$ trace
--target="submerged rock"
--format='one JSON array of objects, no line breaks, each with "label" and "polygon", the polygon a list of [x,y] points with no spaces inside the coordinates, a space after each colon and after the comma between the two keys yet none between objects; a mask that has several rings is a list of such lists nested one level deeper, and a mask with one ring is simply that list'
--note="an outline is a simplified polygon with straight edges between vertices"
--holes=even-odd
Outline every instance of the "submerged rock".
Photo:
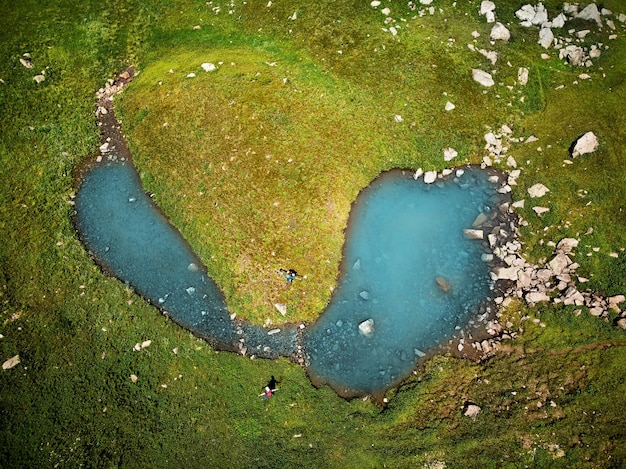
[{"label": "submerged rock", "polygon": [[359,331],[362,335],[366,337],[370,337],[373,335],[374,331],[374,320],[370,318],[360,323],[358,327]]},{"label": "submerged rock", "polygon": [[450,284],[445,278],[439,276],[434,279],[439,287],[444,293],[448,293],[451,289],[451,285]]}]

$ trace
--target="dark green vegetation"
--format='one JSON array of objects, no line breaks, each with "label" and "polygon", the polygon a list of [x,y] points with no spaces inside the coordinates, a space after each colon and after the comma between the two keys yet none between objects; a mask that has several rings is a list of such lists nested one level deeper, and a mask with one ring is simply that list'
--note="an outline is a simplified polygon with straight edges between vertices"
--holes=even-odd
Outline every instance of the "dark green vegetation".
[{"label": "dark green vegetation", "polygon": [[[626,45],[621,25],[614,42],[588,22],[569,26],[592,29],[588,40],[610,45],[590,70],[570,68],[554,58],[542,61],[535,30],[522,29],[511,19],[520,2],[498,1],[498,18],[511,24],[511,43],[488,45],[489,26],[478,15],[479,2],[434,1],[445,13],[413,20],[405,2],[387,2],[400,29],[396,39],[382,29],[384,16],[361,1],[268,2],[140,1],[0,1],[0,33],[0,362],[19,354],[21,363],[0,377],[0,467],[297,467],[444,467],[583,467],[620,467],[626,459],[623,410],[626,404],[624,333],[609,322],[553,306],[511,306],[505,315],[525,331],[500,354],[481,365],[444,356],[428,361],[423,372],[389,393],[390,403],[384,411],[366,400],[343,401],[326,388],[313,389],[302,369],[283,360],[270,362],[217,352],[168,321],[119,282],[100,273],[77,240],[71,223],[74,168],[97,151],[99,139],[94,117],[94,92],[124,67],[134,63],[142,73],[117,101],[124,127],[147,189],[197,250],[223,288],[233,311],[254,321],[279,320],[270,303],[288,302],[290,319],[313,319],[323,308],[336,278],[349,206],[359,190],[386,167],[443,169],[442,149],[450,145],[459,151],[458,162],[480,162],[486,126],[510,125],[516,136],[538,136],[538,143],[513,145],[508,151],[523,168],[513,198],[525,198],[526,188],[540,181],[552,190],[541,202],[552,210],[539,219],[528,205],[521,213],[531,224],[522,231],[526,258],[537,262],[553,253],[547,242],[581,234],[575,258],[591,289],[610,295],[626,292],[625,235],[626,170],[624,160]],[[591,129],[602,141],[598,151],[563,166],[571,141]],[[470,68],[496,69],[498,86],[485,92],[470,78]],[[475,45],[502,53],[496,67],[467,49],[473,29],[482,33]],[[277,267],[294,267],[308,277],[290,290],[283,289]],[[256,396],[272,373],[283,382],[269,403]],[[530,83],[525,89],[514,84],[518,66],[530,68]],[[461,414],[469,400],[483,408],[475,422]],[[222,63],[210,74],[199,67],[204,62]],[[31,53],[32,70],[19,63],[25,52]],[[449,114],[442,110],[448,99],[458,107]],[[585,70],[593,79],[571,84]],[[32,79],[44,69],[46,80],[38,85]],[[620,13],[619,0],[602,5]],[[153,340],[150,346],[132,351],[143,340]],[[558,3],[546,2],[553,17]]]}]

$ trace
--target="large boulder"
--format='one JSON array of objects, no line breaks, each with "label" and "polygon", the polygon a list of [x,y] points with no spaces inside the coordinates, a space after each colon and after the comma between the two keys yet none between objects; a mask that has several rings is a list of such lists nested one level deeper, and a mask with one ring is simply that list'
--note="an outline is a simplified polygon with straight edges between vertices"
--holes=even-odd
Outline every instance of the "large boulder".
[{"label": "large boulder", "polygon": [[571,154],[573,158],[581,155],[590,153],[594,152],[597,148],[599,144],[597,138],[593,132],[587,132],[578,139],[575,143],[572,149]]},{"label": "large boulder", "polygon": [[591,21],[595,21],[599,27],[602,27],[602,16],[595,3],[592,3],[588,5],[575,16],[578,18]]},{"label": "large boulder", "polygon": [[551,47],[554,41],[554,35],[551,29],[549,28],[542,28],[539,33],[539,38],[538,43],[543,47],[547,49]]},{"label": "large boulder", "polygon": [[490,33],[490,37],[493,41],[498,40],[509,41],[511,35],[509,30],[501,23],[497,22],[492,28]]}]

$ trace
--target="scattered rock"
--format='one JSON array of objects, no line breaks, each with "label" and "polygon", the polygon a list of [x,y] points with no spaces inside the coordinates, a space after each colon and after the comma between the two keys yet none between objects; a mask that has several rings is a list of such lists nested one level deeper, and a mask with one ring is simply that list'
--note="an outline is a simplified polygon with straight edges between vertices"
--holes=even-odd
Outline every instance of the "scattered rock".
[{"label": "scattered rock", "polygon": [[550,211],[550,209],[546,207],[536,206],[532,207],[532,208],[534,212],[538,214],[536,215],[541,215]]},{"label": "scattered rock", "polygon": [[531,198],[535,198],[544,196],[549,190],[546,186],[540,183],[538,183],[528,188],[528,192]]},{"label": "scattered rock", "polygon": [[603,26],[601,14],[597,7],[596,3],[592,3],[588,5],[575,16],[578,18],[591,21],[595,21],[599,27]]},{"label": "scattered rock", "polygon": [[20,58],[19,60],[21,64],[25,67],[29,69],[33,68],[33,65],[30,59],[28,59]]},{"label": "scattered rock", "polygon": [[492,28],[490,34],[490,38],[495,41],[496,40],[509,41],[511,35],[509,30],[501,23],[497,22]]},{"label": "scattered rock", "polygon": [[136,383],[138,382],[138,378],[137,375],[133,374],[131,374],[130,377],[132,383]]},{"label": "scattered rock", "polygon": [[482,408],[477,405],[473,404],[469,404],[465,406],[464,415],[472,419],[472,420],[476,420],[477,417],[481,410],[481,409]]},{"label": "scattered rock", "polygon": [[594,152],[598,146],[598,142],[597,138],[593,132],[587,132],[576,141],[571,152],[572,157],[574,158],[581,155]]},{"label": "scattered rock", "polygon": [[217,68],[213,63],[204,63],[200,66],[207,72],[213,71],[217,70]]},{"label": "scattered rock", "polygon": [[518,70],[518,82],[519,84],[524,86],[528,83],[529,75],[529,69],[524,67],[520,67]]},{"label": "scattered rock", "polygon": [[458,152],[454,149],[450,147],[449,147],[445,149],[444,150],[444,159],[445,161],[449,161],[458,156]]},{"label": "scattered rock", "polygon": [[275,304],[274,305],[277,310],[278,310],[281,315],[285,316],[287,312],[287,308],[286,304],[277,303]]},{"label": "scattered rock", "polygon": [[456,106],[452,103],[448,101],[445,106],[445,110],[447,111],[451,111],[451,110],[455,109]]},{"label": "scattered rock", "polygon": [[472,69],[472,76],[474,80],[483,86],[490,87],[494,85],[495,83],[490,73],[488,73],[479,69]]},{"label": "scattered rock", "polygon": [[12,368],[16,366],[16,365],[20,363],[20,359],[19,355],[15,355],[4,362],[2,366],[3,370],[7,370]]},{"label": "scattered rock", "polygon": [[539,38],[538,43],[543,47],[547,49],[550,48],[554,41],[554,35],[551,29],[549,28],[542,28],[539,33]]},{"label": "scattered rock", "polygon": [[44,81],[45,81],[45,76],[42,74],[38,74],[40,75],[35,75],[33,78],[34,81],[38,84]]}]

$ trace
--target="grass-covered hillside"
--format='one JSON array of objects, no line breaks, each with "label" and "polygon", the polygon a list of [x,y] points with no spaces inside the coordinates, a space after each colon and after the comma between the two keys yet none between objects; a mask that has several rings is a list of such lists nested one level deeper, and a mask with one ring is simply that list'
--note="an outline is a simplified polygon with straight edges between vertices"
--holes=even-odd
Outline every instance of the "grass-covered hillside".
[{"label": "grass-covered hillside", "polygon": [[[114,102],[144,187],[198,253],[224,292],[230,311],[257,324],[316,320],[335,287],[350,207],[359,191],[387,168],[436,170],[489,160],[502,171],[521,170],[511,196],[527,203],[516,211],[527,223],[519,229],[525,259],[542,266],[553,254],[555,243],[566,236],[580,241],[572,256],[584,281],[578,287],[607,297],[626,293],[626,116],[626,15],[621,0],[603,1],[602,25],[570,15],[563,29],[552,28],[558,44],[582,46],[591,63],[574,66],[559,56],[559,49],[538,45],[539,28],[522,26],[515,13],[524,3],[507,0],[496,2],[495,17],[510,30],[510,40],[489,41],[491,28],[478,1],[434,0],[429,3],[384,0],[374,7],[367,1],[198,1],[190,0],[0,1],[0,361],[6,365],[0,374],[0,467],[574,467],[620,467],[626,463],[623,410],[626,405],[626,332],[615,325],[619,312],[600,318],[558,304],[513,302],[502,312],[501,323],[519,332],[516,339],[504,341],[501,351],[482,364],[440,355],[387,396],[389,403],[384,409],[366,399],[342,400],[328,388],[314,389],[302,368],[284,360],[255,360],[215,350],[169,321],[122,283],[103,274],[81,245],[71,222],[79,166],[98,152],[99,134],[95,116],[96,90],[131,64],[139,73]],[[597,151],[573,158],[568,151],[574,140],[592,130],[600,142]],[[504,126],[511,128],[500,157],[489,156],[484,135]],[[274,398],[263,402],[257,395],[272,374],[282,383]],[[305,277],[287,289],[278,268],[294,268]],[[491,73],[495,85],[484,87],[472,79],[472,68]],[[527,189],[540,182],[551,190],[540,199],[529,199]],[[564,10],[562,2],[544,1],[551,20]],[[468,402],[482,408],[474,420],[463,414]],[[452,147],[459,155],[445,162],[444,149]],[[288,305],[285,318],[274,307],[274,302]],[[520,68],[528,69],[528,82],[518,78]],[[550,209],[538,216],[535,205]]]}]

